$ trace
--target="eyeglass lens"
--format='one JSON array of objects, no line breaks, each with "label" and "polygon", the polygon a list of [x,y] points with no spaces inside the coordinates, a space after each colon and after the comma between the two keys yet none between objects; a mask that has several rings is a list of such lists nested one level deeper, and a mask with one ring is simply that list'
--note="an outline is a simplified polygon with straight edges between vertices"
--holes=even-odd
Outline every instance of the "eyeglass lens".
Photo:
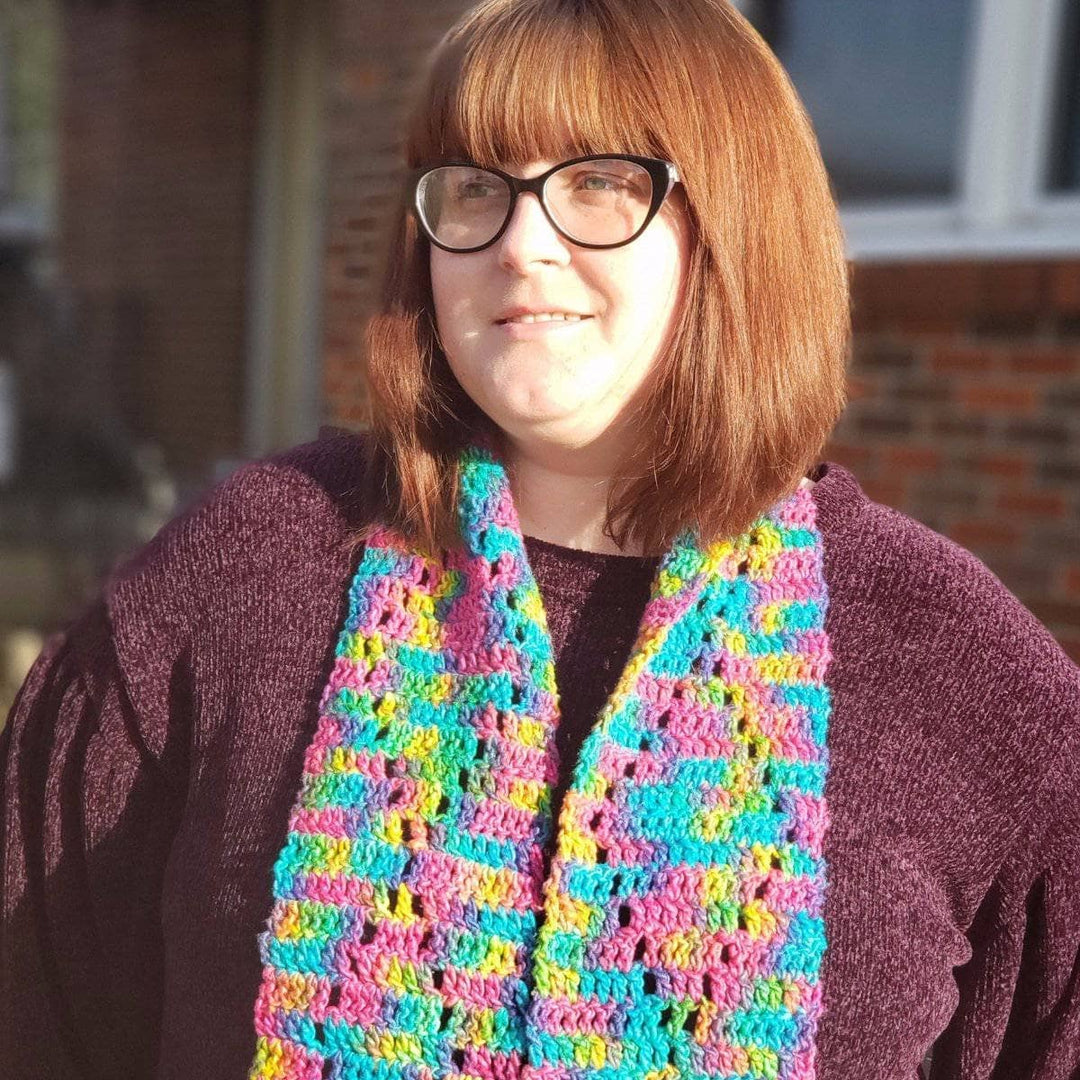
[{"label": "eyeglass lens", "polygon": [[[635,163],[615,158],[572,163],[554,172],[545,184],[544,201],[551,217],[567,235],[586,244],[615,244],[628,240],[644,225],[652,200],[652,178],[646,169]],[[418,208],[428,229],[440,243],[450,248],[466,249],[481,246],[493,239],[506,221],[511,197],[510,187],[501,176],[483,169],[465,166],[441,166],[425,174],[418,186]]]}]

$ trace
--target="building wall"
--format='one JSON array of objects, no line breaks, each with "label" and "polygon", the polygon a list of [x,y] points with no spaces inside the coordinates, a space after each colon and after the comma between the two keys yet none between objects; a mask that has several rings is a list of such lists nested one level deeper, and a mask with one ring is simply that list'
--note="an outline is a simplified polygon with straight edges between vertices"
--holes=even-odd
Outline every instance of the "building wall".
[{"label": "building wall", "polygon": [[[65,3],[31,14],[27,3],[1,10],[0,31],[17,25],[16,83],[40,115],[18,113],[18,123],[33,124],[28,160],[16,161],[14,194],[45,204],[43,234],[15,252],[8,234],[0,282],[0,360],[15,373],[17,452],[0,489],[0,650],[0,724],[45,634],[60,627],[89,600],[115,562],[138,547],[176,508],[176,497],[190,498],[214,479],[221,460],[242,456],[254,136],[257,118],[262,0],[186,0],[178,5],[139,0],[101,0],[95,3]],[[24,30],[55,16],[55,36],[38,43],[41,63],[27,63]]]},{"label": "building wall", "polygon": [[123,418],[135,435],[158,441],[175,471],[194,479],[207,473],[216,459],[241,453],[245,330],[245,297],[256,104],[259,6],[256,0],[227,4],[196,0],[177,5],[117,0],[111,3],[65,5],[60,127],[59,286],[69,298],[81,362],[101,368]]},{"label": "building wall", "polygon": [[853,311],[856,333],[850,380],[851,401],[829,448],[830,457],[852,468],[870,495],[923,521],[978,554],[1080,660],[1080,261],[1034,260],[855,266],[853,277]]},{"label": "building wall", "polygon": [[461,12],[471,5],[463,0],[427,0],[422,4],[356,4],[348,0],[333,0],[333,43],[329,63],[327,138],[327,236],[324,308],[324,392],[328,423],[360,425],[366,418],[365,395],[360,367],[363,322],[374,302],[384,234],[381,229],[398,193],[401,123],[427,54]]}]

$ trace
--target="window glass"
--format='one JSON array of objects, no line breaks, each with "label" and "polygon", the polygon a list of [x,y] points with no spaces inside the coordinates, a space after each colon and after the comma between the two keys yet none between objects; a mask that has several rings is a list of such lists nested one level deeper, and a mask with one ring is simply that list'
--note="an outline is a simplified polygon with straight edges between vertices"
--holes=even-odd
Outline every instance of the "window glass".
[{"label": "window glass", "polygon": [[1047,175],[1048,190],[1060,192],[1080,190],[1080,0],[1066,0],[1062,14],[1063,21],[1062,32],[1059,38],[1058,75],[1055,86],[1051,141]]},{"label": "window glass", "polygon": [[839,199],[846,202],[950,197],[958,191],[961,164],[967,57],[972,37],[972,0],[864,0],[843,5],[831,0],[746,0],[740,7],[777,54],[790,75],[811,116]]}]

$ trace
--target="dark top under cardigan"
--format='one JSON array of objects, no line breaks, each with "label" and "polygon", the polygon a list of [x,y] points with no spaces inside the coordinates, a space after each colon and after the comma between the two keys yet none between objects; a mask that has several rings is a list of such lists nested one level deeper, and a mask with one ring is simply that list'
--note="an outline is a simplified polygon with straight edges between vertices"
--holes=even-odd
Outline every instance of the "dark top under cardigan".
[{"label": "dark top under cardigan", "polygon": [[[0,1076],[13,1080],[243,1077],[254,1053],[253,1006],[261,974],[256,939],[271,909],[271,869],[283,841],[356,562],[344,541],[363,518],[358,499],[362,438],[335,434],[239,471],[167,527],[120,571],[68,631],[52,638],[28,677],[0,741]],[[850,471],[825,462],[813,474],[830,600],[826,626],[832,643],[827,906],[819,1080],[911,1080],[934,1040],[932,1080],[1074,1080],[1080,1073],[1080,673],[1049,634],[974,556],[909,518],[867,499]],[[655,562],[577,552],[529,538],[526,544],[549,616],[562,704],[563,769],[621,673]]]}]

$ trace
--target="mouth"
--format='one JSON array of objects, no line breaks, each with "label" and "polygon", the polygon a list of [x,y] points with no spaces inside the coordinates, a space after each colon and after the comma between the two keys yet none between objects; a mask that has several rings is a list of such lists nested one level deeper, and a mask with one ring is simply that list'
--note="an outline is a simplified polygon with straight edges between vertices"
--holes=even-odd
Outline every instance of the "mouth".
[{"label": "mouth", "polygon": [[505,318],[496,320],[496,325],[531,325],[542,323],[576,324],[589,320],[594,316],[573,313],[555,312],[546,312],[544,313],[534,313],[520,314]]},{"label": "mouth", "polygon": [[497,320],[494,326],[500,335],[510,341],[547,340],[575,335],[593,320],[593,316],[563,313],[529,313],[516,315],[503,319]]}]

